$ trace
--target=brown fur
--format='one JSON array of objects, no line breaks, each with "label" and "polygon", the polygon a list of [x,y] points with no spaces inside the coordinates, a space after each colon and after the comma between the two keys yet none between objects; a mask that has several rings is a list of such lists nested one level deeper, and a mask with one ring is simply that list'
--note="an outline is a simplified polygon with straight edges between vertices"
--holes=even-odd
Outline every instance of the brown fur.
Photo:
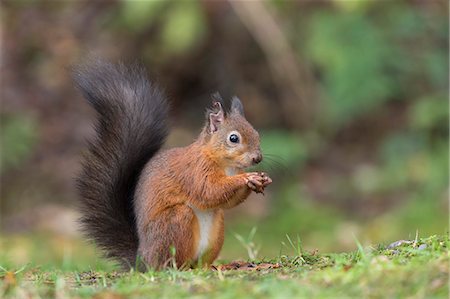
[{"label": "brown fur", "polygon": [[[206,126],[198,139],[192,144],[184,148],[178,148],[165,151],[158,154],[148,163],[144,170],[137,187],[135,199],[135,211],[140,242],[138,252],[147,264],[156,269],[165,266],[170,259],[170,247],[174,246],[176,250],[175,259],[178,267],[193,265],[199,262],[195,257],[199,239],[199,224],[191,207],[201,210],[214,210],[213,226],[210,232],[208,250],[200,257],[202,265],[210,265],[217,257],[223,244],[224,234],[223,209],[229,209],[243,202],[249,195],[251,191],[247,184],[249,176],[241,170],[251,165],[248,154],[259,150],[259,137],[256,132],[242,116],[232,114],[226,118],[219,131],[214,133],[208,133]],[[228,149],[226,143],[222,141],[227,138],[226,134],[232,130],[238,130],[242,137],[242,146],[235,150]],[[226,171],[227,167],[238,168],[238,174],[227,176]]]},{"label": "brown fur", "polygon": [[137,64],[129,66],[98,61],[92,61],[76,68],[74,74],[75,81],[88,102],[98,112],[97,134],[89,144],[83,163],[83,168],[77,180],[80,197],[81,223],[86,235],[94,240],[107,256],[120,262],[124,268],[135,267],[138,254],[150,267],[161,268],[174,262],[180,267],[190,267],[199,262],[204,265],[210,265],[218,255],[223,243],[223,209],[232,208],[246,199],[251,191],[262,192],[272,181],[263,173],[243,173],[245,168],[262,160],[258,134],[245,119],[242,103],[237,98],[233,98],[230,113],[226,113],[222,108],[220,96],[215,94],[216,101],[207,113],[207,121],[198,139],[190,146],[160,152],[168,133],[168,104],[162,92],[148,80],[143,67]]}]

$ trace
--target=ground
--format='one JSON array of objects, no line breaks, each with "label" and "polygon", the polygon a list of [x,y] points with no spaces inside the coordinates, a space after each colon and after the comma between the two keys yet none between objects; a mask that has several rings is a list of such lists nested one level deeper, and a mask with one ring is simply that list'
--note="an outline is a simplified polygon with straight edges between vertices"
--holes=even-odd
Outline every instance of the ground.
[{"label": "ground", "polygon": [[332,297],[371,298],[448,298],[449,268],[449,236],[432,236],[408,241],[403,240],[389,246],[379,246],[364,248],[355,240],[358,250],[354,252],[330,254],[324,254],[316,252],[303,252],[300,243],[289,241],[295,254],[291,256],[281,255],[273,259],[247,261],[219,262],[211,269],[198,269],[183,271],[172,268],[160,272],[152,271],[140,273],[134,271],[121,272],[109,264],[100,262],[90,271],[64,270],[77,268],[76,260],[66,261],[60,269],[48,266],[37,266],[30,264],[15,266],[6,258],[9,250],[14,250],[13,243],[3,240],[0,248],[4,251],[0,255],[0,298],[134,298],[328,298]]}]

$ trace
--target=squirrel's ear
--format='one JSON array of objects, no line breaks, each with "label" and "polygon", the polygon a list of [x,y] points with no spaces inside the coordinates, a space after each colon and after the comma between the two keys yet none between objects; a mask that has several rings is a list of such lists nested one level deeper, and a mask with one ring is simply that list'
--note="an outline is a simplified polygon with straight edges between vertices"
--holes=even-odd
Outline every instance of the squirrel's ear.
[{"label": "squirrel's ear", "polygon": [[244,109],[242,103],[239,99],[238,97],[234,96],[232,99],[231,109],[232,113],[240,114],[241,116],[245,116],[244,113]]},{"label": "squirrel's ear", "polygon": [[215,112],[210,112],[209,115],[209,125],[210,133],[213,133],[217,131],[224,120],[224,112],[222,106],[219,102],[214,102],[213,105],[213,111]]},{"label": "squirrel's ear", "polygon": [[224,101],[222,97],[219,92],[216,92],[212,94],[211,97],[213,101],[213,108],[217,107],[215,105],[216,101],[217,102],[221,104],[222,106],[224,105]]}]

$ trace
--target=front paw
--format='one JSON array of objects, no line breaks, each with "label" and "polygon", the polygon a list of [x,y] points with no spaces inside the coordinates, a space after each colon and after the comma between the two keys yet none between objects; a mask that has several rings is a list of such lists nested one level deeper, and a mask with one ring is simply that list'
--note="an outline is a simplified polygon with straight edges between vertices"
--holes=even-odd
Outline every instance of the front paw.
[{"label": "front paw", "polygon": [[262,183],[264,188],[271,184],[272,183],[272,179],[266,174],[268,173],[262,172],[260,174],[262,179]]},{"label": "front paw", "polygon": [[254,172],[250,173],[246,173],[246,185],[252,190],[257,193],[261,193],[264,194],[264,188],[269,185],[272,181],[270,177],[265,173],[261,172]]}]

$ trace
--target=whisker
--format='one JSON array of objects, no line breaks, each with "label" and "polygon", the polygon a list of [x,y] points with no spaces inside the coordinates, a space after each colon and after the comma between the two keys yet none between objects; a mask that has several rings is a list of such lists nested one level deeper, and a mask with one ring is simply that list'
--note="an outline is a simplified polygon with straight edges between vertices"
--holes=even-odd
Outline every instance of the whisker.
[{"label": "whisker", "polygon": [[292,169],[286,166],[286,164],[279,161],[269,156],[268,158],[267,155],[265,160],[263,160],[263,165],[267,165],[270,169],[272,171],[280,172],[282,173],[286,173],[292,175],[293,173]]},{"label": "whisker", "polygon": [[290,175],[295,175],[295,171],[292,167],[288,167],[293,163],[287,161],[286,159],[277,154],[264,152],[264,159],[272,165],[275,165],[276,170],[280,171],[285,174]]},{"label": "whisker", "polygon": [[268,157],[269,158],[281,160],[283,162],[287,164],[287,161],[279,155],[268,153],[264,153],[264,157]]}]

